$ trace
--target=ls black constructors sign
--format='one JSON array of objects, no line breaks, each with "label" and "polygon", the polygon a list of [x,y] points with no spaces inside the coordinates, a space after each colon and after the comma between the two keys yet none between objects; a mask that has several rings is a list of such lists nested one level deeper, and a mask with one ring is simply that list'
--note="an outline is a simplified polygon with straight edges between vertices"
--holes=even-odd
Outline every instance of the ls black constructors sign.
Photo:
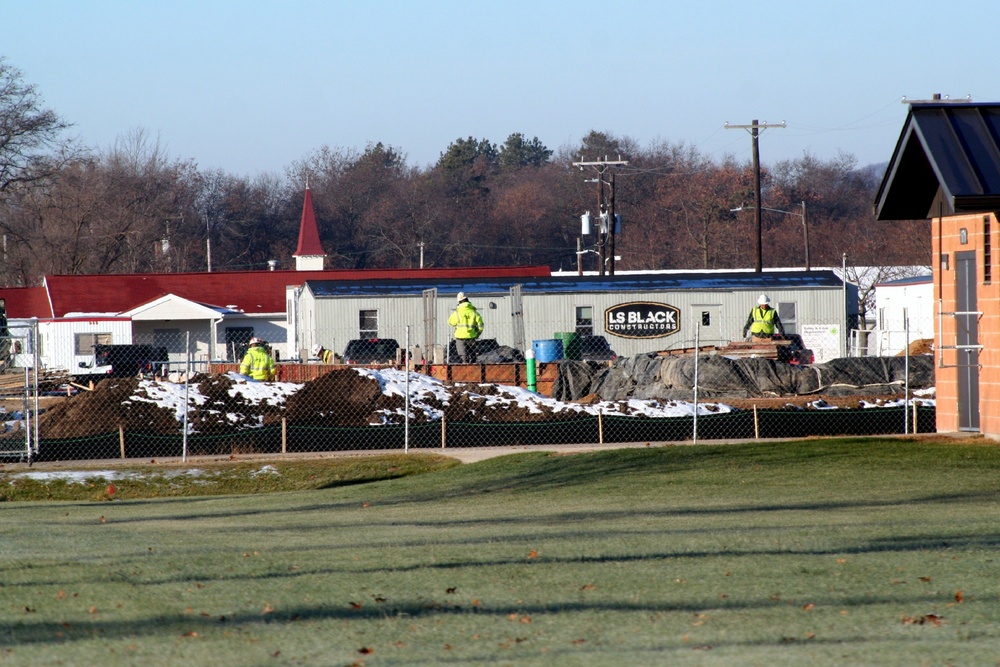
[{"label": "ls black constructors sign", "polygon": [[605,311],[605,329],[610,334],[625,338],[651,338],[667,336],[678,332],[680,328],[679,309],[670,305],[650,302],[632,302],[617,305],[609,308]]}]

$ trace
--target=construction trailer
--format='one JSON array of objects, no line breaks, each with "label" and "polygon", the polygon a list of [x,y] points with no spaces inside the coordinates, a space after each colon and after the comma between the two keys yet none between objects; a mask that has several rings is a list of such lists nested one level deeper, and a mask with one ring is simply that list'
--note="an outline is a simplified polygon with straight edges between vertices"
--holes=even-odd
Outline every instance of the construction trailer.
[{"label": "construction trailer", "polygon": [[411,347],[420,346],[420,357],[439,363],[453,333],[446,320],[455,307],[457,294],[462,291],[482,314],[485,324],[484,337],[522,351],[531,348],[535,342],[576,335],[604,335],[619,356],[708,345],[722,346],[741,338],[744,325],[761,292],[769,296],[788,333],[799,333],[818,361],[845,356],[846,334],[855,324],[858,311],[858,287],[844,282],[832,271],[779,271],[771,272],[720,272],[476,280],[392,280],[370,281],[309,280],[288,290],[289,340],[305,359],[314,343],[339,352],[353,338],[394,338],[403,346],[408,335]]}]

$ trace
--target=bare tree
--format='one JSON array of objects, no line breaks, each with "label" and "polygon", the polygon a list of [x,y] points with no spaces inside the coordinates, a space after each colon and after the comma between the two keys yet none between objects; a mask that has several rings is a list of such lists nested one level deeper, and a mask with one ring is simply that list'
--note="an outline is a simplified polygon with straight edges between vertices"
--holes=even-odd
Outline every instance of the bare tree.
[{"label": "bare tree", "polygon": [[54,111],[43,108],[41,99],[34,85],[25,83],[19,70],[0,58],[0,198],[17,186],[39,181],[49,176],[58,163],[43,159],[60,153],[59,149],[68,142],[60,141],[61,133],[70,126],[58,117]]}]

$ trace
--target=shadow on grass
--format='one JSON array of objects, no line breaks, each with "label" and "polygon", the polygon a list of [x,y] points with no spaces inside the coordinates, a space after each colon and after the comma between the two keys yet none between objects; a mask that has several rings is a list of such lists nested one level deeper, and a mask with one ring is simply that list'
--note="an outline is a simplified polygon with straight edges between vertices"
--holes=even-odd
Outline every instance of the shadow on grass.
[{"label": "shadow on grass", "polygon": [[[655,614],[678,612],[691,614],[708,611],[750,611],[763,613],[802,603],[789,600],[764,599],[743,601],[713,597],[683,602],[634,603],[617,601],[559,602],[543,604],[496,605],[452,602],[446,594],[441,600],[397,601],[381,596],[378,600],[348,600],[332,605],[298,606],[257,613],[245,612],[221,615],[160,616],[137,620],[101,620],[99,609],[90,620],[70,622],[30,622],[30,614],[22,621],[11,623],[5,629],[5,644],[9,648],[34,644],[67,643],[77,640],[92,640],[97,636],[103,641],[158,636],[190,637],[196,642],[198,637],[236,627],[295,624],[302,622],[432,618],[468,614],[498,622],[508,622],[524,617],[549,617],[560,614],[598,613]],[[839,609],[889,605],[899,608],[915,607],[919,609],[948,602],[949,595],[938,593],[904,595],[887,596],[841,597],[808,596],[808,601],[816,608],[826,607]],[[781,639],[763,644],[778,644]]]}]

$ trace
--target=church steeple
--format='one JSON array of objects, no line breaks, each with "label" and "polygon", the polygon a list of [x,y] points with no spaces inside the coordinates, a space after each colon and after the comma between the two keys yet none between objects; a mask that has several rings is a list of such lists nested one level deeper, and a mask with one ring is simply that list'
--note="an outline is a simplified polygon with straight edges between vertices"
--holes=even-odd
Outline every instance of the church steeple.
[{"label": "church steeple", "polygon": [[323,270],[326,255],[321,244],[311,196],[311,191],[307,184],[305,192],[297,249],[294,254],[297,271]]}]

